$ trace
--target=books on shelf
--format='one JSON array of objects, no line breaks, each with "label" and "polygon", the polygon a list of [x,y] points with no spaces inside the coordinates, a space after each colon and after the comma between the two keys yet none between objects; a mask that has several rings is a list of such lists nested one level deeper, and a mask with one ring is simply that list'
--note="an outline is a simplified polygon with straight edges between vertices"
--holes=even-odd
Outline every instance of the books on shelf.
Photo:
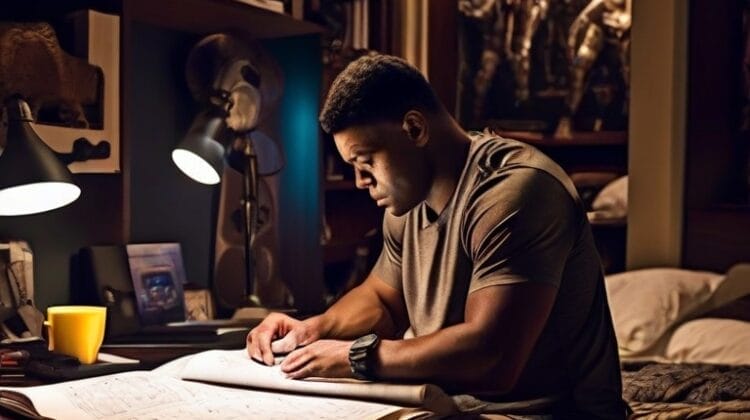
[{"label": "books on shelf", "polygon": [[38,413],[40,417],[54,417],[58,419],[135,418],[177,418],[186,419],[251,417],[266,418],[320,418],[325,419],[403,417],[431,413],[441,415],[456,412],[453,400],[435,385],[409,385],[374,383],[342,379],[338,380],[322,379],[296,380],[286,379],[278,365],[269,367],[249,359],[245,350],[212,350],[176,360],[152,371],[136,371],[47,385],[24,388],[7,388],[0,390],[0,405],[21,414]]}]

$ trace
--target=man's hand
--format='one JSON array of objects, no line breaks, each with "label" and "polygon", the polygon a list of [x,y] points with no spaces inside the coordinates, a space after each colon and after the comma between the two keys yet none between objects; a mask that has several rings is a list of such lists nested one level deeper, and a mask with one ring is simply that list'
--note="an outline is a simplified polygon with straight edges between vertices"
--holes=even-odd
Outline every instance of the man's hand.
[{"label": "man's hand", "polygon": [[289,378],[296,379],[302,379],[308,377],[324,377],[347,378],[353,377],[351,370],[348,356],[352,341],[330,340],[319,340],[299,349],[295,350],[288,355],[280,365],[281,369]]},{"label": "man's hand", "polygon": [[250,357],[267,365],[274,365],[274,354],[291,352],[298,347],[312,343],[320,337],[320,332],[312,324],[297,320],[281,313],[272,313],[265,318],[261,324],[254,328],[248,333],[246,349]]}]

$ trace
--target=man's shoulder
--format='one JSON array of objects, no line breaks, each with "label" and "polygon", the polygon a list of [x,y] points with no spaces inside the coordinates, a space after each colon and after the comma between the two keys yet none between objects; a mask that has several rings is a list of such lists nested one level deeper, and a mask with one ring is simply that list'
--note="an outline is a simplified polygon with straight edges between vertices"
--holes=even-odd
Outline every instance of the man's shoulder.
[{"label": "man's shoulder", "polygon": [[470,165],[476,173],[473,179],[473,188],[478,187],[480,183],[484,183],[483,188],[489,183],[504,181],[507,185],[509,178],[527,178],[531,179],[552,178],[558,183],[576,200],[578,199],[577,191],[569,177],[559,165],[532,145],[517,140],[506,138],[486,131],[470,133],[473,141],[470,157]]}]

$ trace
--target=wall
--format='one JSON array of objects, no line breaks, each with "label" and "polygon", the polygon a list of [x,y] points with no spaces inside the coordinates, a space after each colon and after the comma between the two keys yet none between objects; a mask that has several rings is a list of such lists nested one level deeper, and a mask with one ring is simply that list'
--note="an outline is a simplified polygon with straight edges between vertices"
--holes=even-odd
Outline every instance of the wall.
[{"label": "wall", "polygon": [[218,188],[194,182],[180,172],[171,160],[171,151],[184,135],[196,110],[195,102],[187,90],[185,79],[185,60],[190,49],[199,38],[195,35],[133,23],[130,29],[128,56],[124,58],[126,65],[124,87],[128,92],[127,110],[123,116],[128,145],[127,161],[128,169],[130,224],[128,243],[160,242],[180,242],[188,281],[204,286],[208,285],[213,240],[213,224]]},{"label": "wall", "polygon": [[687,2],[680,0],[634,0],[632,24],[629,142],[629,204],[626,266],[630,269],[653,266],[679,266],[682,239],[683,201],[683,181],[685,149],[686,82]]},{"label": "wall", "polygon": [[[129,29],[128,69],[125,73],[128,95],[125,127],[128,143],[129,239],[131,243],[168,241],[181,243],[187,280],[202,286],[211,285],[219,187],[203,185],[186,178],[172,162],[170,154],[187,130],[197,108],[187,89],[184,72],[187,54],[201,36],[134,22]],[[286,279],[295,298],[295,305],[304,312],[315,312],[322,308],[322,271],[320,245],[320,178],[317,112],[320,92],[321,69],[318,36],[300,36],[263,41],[264,45],[279,63],[284,74],[284,93],[278,114],[284,116],[271,123],[282,139],[287,164],[280,174],[279,207],[280,260],[282,278]]]},{"label": "wall", "polygon": [[65,304],[70,302],[70,261],[80,248],[88,245],[116,243],[121,241],[122,211],[122,176],[118,174],[110,175],[74,175],[74,180],[81,188],[82,192],[79,199],[67,207],[35,215],[10,217],[0,217],[0,239],[22,239],[28,241],[34,253],[34,277],[36,305],[41,309],[57,304]]}]

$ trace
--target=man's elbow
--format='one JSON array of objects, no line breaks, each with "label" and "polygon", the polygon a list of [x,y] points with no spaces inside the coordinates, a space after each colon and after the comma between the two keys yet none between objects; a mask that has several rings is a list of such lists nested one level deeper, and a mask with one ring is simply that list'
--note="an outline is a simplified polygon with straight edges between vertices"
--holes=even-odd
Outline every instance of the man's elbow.
[{"label": "man's elbow", "polygon": [[515,388],[520,378],[524,365],[516,360],[511,356],[498,350],[479,355],[475,360],[479,362],[477,368],[474,369],[475,374],[468,378],[474,386],[478,386],[483,389],[477,390],[498,395],[510,393]]}]

